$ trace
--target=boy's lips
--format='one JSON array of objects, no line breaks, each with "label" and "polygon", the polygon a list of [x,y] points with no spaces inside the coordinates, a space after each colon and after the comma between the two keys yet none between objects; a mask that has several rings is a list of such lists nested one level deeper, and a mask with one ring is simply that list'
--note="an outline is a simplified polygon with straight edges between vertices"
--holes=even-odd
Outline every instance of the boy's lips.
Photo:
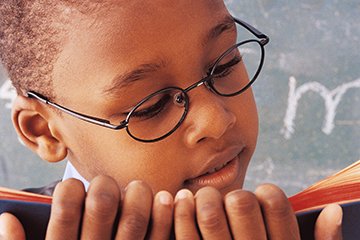
[{"label": "boy's lips", "polygon": [[240,156],[244,148],[242,146],[241,148],[237,147],[238,148],[232,148],[217,156],[210,160],[205,169],[198,174],[191,178],[185,181],[185,186],[191,190],[199,189],[206,186],[211,186],[217,189],[222,189],[227,187],[234,183],[238,179],[240,172]]}]

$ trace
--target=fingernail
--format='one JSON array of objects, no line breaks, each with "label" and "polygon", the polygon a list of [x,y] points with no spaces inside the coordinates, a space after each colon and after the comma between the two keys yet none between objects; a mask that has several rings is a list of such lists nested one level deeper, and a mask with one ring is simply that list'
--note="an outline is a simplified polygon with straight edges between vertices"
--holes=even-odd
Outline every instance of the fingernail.
[{"label": "fingernail", "polygon": [[342,222],[343,215],[342,208],[337,204],[330,204],[324,209],[327,211],[327,215],[328,221],[331,221],[335,223],[339,226],[341,226]]},{"label": "fingernail", "polygon": [[336,205],[332,206],[333,210],[331,211],[335,212],[336,216],[338,217],[337,222],[338,226],[341,226],[342,225],[343,215],[342,209],[339,205]]},{"label": "fingernail", "polygon": [[124,191],[126,192],[131,185],[135,185],[143,182],[140,180],[134,180],[132,181],[125,187]]},{"label": "fingernail", "polygon": [[185,199],[191,196],[191,192],[190,191],[186,189],[183,189],[179,191],[176,195],[175,200],[180,200]]},{"label": "fingernail", "polygon": [[159,201],[160,203],[164,205],[171,205],[172,200],[171,199],[171,198],[167,192],[160,192],[158,193]]}]

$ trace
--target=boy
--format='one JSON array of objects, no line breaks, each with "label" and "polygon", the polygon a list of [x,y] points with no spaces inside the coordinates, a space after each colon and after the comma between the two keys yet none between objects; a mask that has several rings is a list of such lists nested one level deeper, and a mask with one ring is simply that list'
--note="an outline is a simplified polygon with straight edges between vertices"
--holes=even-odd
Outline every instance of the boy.
[{"label": "boy", "polygon": [[[116,235],[116,239],[168,239],[173,226],[176,239],[244,239],[298,239],[299,235],[295,217],[285,196],[275,185],[263,185],[253,193],[241,190],[248,164],[255,148],[258,128],[257,112],[250,86],[257,76],[258,70],[248,76],[239,50],[245,44],[237,44],[236,27],[249,27],[259,40],[254,42],[262,56],[256,64],[260,71],[263,59],[263,48],[268,38],[240,21],[234,21],[221,0],[177,1],[96,1],[18,1],[6,0],[1,3],[1,57],[18,92],[13,108],[13,122],[18,134],[25,144],[43,159],[53,163],[68,158],[68,171],[63,182],[58,184],[53,195],[52,211],[47,232],[47,239],[110,239],[116,212],[121,213]],[[316,232],[318,239],[340,238],[341,210],[336,206],[329,206],[319,218]],[[20,223],[12,216],[4,213],[0,218],[1,233],[4,239],[24,239]],[[88,188],[86,194],[83,185]]]}]

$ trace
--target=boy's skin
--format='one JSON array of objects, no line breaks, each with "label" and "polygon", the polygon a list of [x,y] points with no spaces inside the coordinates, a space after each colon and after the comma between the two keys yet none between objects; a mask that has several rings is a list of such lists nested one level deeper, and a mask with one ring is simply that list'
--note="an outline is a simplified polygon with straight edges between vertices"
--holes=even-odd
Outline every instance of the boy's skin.
[{"label": "boy's skin", "polygon": [[[87,194],[79,181],[72,179],[59,183],[54,193],[52,211],[46,239],[77,239],[80,233],[82,239],[110,239],[115,216],[118,209],[121,214],[116,239],[141,239],[146,236],[152,239],[164,239],[169,238],[173,222],[176,239],[267,239],[299,239],[296,218],[286,197],[278,187],[269,184],[260,186],[254,193],[241,190],[248,165],[255,148],[258,131],[257,112],[251,88],[238,96],[229,98],[217,96],[201,86],[189,92],[190,108],[185,120],[177,131],[164,140],[154,143],[143,143],[133,140],[124,130],[114,131],[81,121],[66,114],[62,114],[34,99],[18,96],[13,107],[13,121],[18,134],[26,145],[44,159],[50,162],[58,162],[67,157],[81,174],[91,182]],[[68,29],[62,49],[53,69],[53,89],[57,103],[80,112],[118,122],[122,116],[110,118],[115,114],[134,105],[146,96],[164,87],[173,86],[185,88],[204,77],[209,64],[236,42],[235,25],[211,38],[207,38],[211,29],[228,19],[229,14],[223,2],[218,0],[176,1],[135,1],[117,1],[99,12],[95,18],[71,9],[64,11],[64,27]],[[318,239],[341,239],[341,208],[333,205],[326,208],[318,219],[316,233]],[[120,83],[114,85],[114,78],[147,63],[154,63],[161,67],[155,71],[147,74],[141,79],[119,90]],[[11,214],[2,214],[0,218],[0,233],[4,239],[24,239],[21,225]],[[233,171],[219,177],[214,174],[206,179],[199,176],[237,156]]]}]

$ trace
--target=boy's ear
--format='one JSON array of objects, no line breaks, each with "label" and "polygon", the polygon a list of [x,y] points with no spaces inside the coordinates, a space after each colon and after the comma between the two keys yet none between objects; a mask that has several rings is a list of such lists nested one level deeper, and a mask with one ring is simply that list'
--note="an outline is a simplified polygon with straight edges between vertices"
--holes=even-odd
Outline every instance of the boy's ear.
[{"label": "boy's ear", "polygon": [[12,111],[12,121],[18,135],[25,145],[40,156],[43,159],[49,162],[57,162],[63,160],[67,154],[67,149],[65,145],[54,133],[56,130],[52,128],[48,118],[49,118],[49,113],[42,104],[34,99],[23,97],[25,96],[17,96],[13,104]]}]

